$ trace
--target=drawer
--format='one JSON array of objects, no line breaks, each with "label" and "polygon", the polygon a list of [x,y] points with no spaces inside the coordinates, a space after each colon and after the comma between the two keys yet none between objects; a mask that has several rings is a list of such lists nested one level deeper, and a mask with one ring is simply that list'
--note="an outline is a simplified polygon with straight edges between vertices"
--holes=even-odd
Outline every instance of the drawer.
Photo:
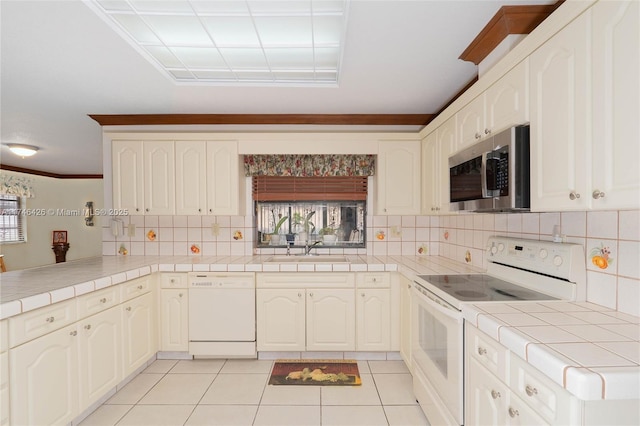
[{"label": "drawer", "polygon": [[357,273],[356,283],[358,288],[389,288],[391,280],[391,274],[387,272],[370,272],[366,273]]},{"label": "drawer", "polygon": [[337,273],[333,272],[319,273],[292,272],[290,273],[263,273],[257,274],[256,282],[257,288],[294,288],[298,289],[305,288],[354,288],[355,284],[355,278],[353,273]]},{"label": "drawer", "polygon": [[527,362],[515,354],[511,354],[510,366],[510,387],[513,393],[517,396],[536,412],[544,418],[547,422],[555,424],[565,424],[568,419],[564,418],[570,403],[571,396],[568,392]]},{"label": "drawer", "polygon": [[160,280],[161,288],[187,288],[188,286],[187,273],[175,274],[168,273],[164,273],[160,275]]},{"label": "drawer", "polygon": [[508,349],[496,341],[491,337],[487,335],[467,322],[465,322],[466,347],[470,356],[475,359],[492,373],[502,380],[507,382],[508,370]]},{"label": "drawer", "polygon": [[77,299],[78,319],[81,319],[99,312],[103,311],[120,303],[120,289],[116,286],[112,286],[104,289],[86,294],[78,297]]},{"label": "drawer", "polygon": [[150,275],[145,277],[129,281],[121,284],[120,289],[121,303],[131,299],[151,291],[151,286],[152,278]]},{"label": "drawer", "polygon": [[1,321],[0,322],[0,353],[7,351],[9,347],[8,334],[8,320],[3,320]]},{"label": "drawer", "polygon": [[77,315],[77,307],[76,300],[71,299],[66,301],[51,305],[10,318],[9,319],[9,339],[10,347],[12,348],[28,341],[64,327],[76,321]]}]

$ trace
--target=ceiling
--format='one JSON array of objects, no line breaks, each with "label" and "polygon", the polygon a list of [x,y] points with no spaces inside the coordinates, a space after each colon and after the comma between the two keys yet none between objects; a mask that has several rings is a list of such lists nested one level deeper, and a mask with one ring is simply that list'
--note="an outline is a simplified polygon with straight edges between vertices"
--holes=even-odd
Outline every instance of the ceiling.
[{"label": "ceiling", "polygon": [[[1,58],[0,78],[1,164],[59,174],[102,174],[102,146],[101,127],[87,114],[427,114],[437,112],[477,74],[477,66],[457,59],[502,5],[551,4],[555,1],[537,0],[478,0],[462,1],[442,0],[351,0],[348,9],[348,23],[337,87],[323,87],[248,85],[178,84],[140,55],[137,50],[80,0],[40,1],[2,0],[0,4]],[[6,149],[8,142],[36,145],[41,149],[34,157],[19,158]],[[385,130],[415,130],[415,128],[393,128],[377,126]],[[333,126],[330,130],[345,130]]]}]

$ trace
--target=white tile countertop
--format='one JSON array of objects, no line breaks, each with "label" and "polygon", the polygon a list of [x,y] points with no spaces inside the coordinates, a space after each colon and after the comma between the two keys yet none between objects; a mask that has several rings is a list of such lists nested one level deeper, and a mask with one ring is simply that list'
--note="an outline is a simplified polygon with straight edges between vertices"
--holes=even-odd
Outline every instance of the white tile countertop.
[{"label": "white tile countertop", "polygon": [[640,399],[640,318],[612,310],[602,306],[586,302],[546,301],[546,302],[470,303],[463,305],[463,315],[465,319],[535,367],[572,394],[582,400],[617,399]]}]

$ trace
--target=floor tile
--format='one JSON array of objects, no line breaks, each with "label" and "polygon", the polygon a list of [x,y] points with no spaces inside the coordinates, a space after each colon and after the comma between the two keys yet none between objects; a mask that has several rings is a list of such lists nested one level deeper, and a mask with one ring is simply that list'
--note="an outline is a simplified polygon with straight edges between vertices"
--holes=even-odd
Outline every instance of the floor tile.
[{"label": "floor tile", "polygon": [[140,400],[139,404],[197,404],[208,389],[209,385],[213,382],[215,375],[209,374],[200,374],[196,375],[190,374],[167,374]]},{"label": "floor tile", "polygon": [[164,374],[168,372],[177,364],[178,360],[156,360],[148,367],[144,371],[144,373],[153,373]]},{"label": "floor tile", "polygon": [[321,386],[311,385],[267,385],[264,390],[261,401],[261,404],[268,405],[320,405]]},{"label": "floor tile", "polygon": [[273,365],[273,361],[269,360],[227,360],[226,362],[220,371],[220,373],[270,373]]},{"label": "floor tile", "polygon": [[186,423],[185,426],[214,425],[237,426],[248,426],[252,425],[258,408],[257,404],[253,406],[243,405],[198,405],[193,412]]},{"label": "floor tile", "polygon": [[257,426],[320,426],[321,406],[261,406],[258,409],[254,425]]},{"label": "floor tile", "polygon": [[79,426],[114,426],[134,405],[102,405],[95,411],[81,422]]},{"label": "floor tile", "polygon": [[194,405],[136,405],[130,410],[118,424],[118,426],[164,426],[183,425],[187,420],[194,409]]},{"label": "floor tile", "polygon": [[259,404],[268,378],[268,374],[219,374],[215,379],[201,401],[200,404],[221,404],[225,405],[232,404],[242,404],[255,405]]},{"label": "floor tile", "polygon": [[365,426],[388,425],[386,417],[382,406],[322,406],[322,425],[343,426]]},{"label": "floor tile", "polygon": [[165,376],[162,374],[148,374],[144,373],[138,375],[106,402],[105,404],[135,404],[158,382]]},{"label": "floor tile", "polygon": [[383,405],[408,405],[417,404],[413,393],[412,382],[412,378],[411,374],[374,374],[373,377]]},{"label": "floor tile", "polygon": [[362,374],[367,374],[371,373],[371,371],[369,367],[368,361],[363,360],[359,360],[357,361],[359,373]]},{"label": "floor tile", "polygon": [[358,386],[321,386],[321,400],[323,406],[328,405],[381,405],[381,401],[379,395],[371,374],[361,374],[362,385]]},{"label": "floor tile", "polygon": [[385,406],[383,407],[387,417],[390,426],[423,426],[429,424],[427,419],[421,409],[419,405],[412,405],[408,406],[402,405],[394,405],[392,406]]},{"label": "floor tile", "polygon": [[214,359],[210,360],[201,359],[199,360],[181,360],[171,369],[169,373],[174,374],[174,373],[191,374],[201,373],[212,374],[217,374],[225,363],[225,360]]},{"label": "floor tile", "polygon": [[368,361],[371,373],[410,373],[404,361]]}]

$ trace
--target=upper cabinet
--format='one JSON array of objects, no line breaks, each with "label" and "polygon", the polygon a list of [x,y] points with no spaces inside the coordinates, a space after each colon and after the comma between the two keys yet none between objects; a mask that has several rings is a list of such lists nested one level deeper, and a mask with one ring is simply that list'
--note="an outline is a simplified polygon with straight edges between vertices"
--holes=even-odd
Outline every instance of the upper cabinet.
[{"label": "upper cabinet", "polygon": [[156,141],[150,142],[146,141],[143,145],[144,170],[144,210],[145,214],[163,215],[171,215],[175,213],[175,174],[174,145],[173,141]]},{"label": "upper cabinet", "polygon": [[135,141],[119,140],[113,142],[112,148],[113,192],[113,207],[119,209],[124,209],[128,210],[129,214],[144,214],[144,202],[143,147],[141,141]]},{"label": "upper cabinet", "polygon": [[639,104],[638,96],[640,71],[638,42],[640,35],[638,1],[612,2],[600,1],[559,32],[530,56],[531,112],[532,175],[531,184],[531,206],[534,211],[578,210],[595,209],[634,209],[640,207],[640,169],[637,162],[640,157]]},{"label": "upper cabinet", "polygon": [[449,177],[448,158],[452,153],[455,146],[455,117],[452,117],[435,131],[429,134],[422,142],[423,183],[422,188],[422,210],[423,214],[432,215],[448,213],[449,209]]},{"label": "upper cabinet", "polygon": [[177,141],[176,146],[176,214],[183,215],[199,215],[206,213],[207,187],[207,178],[206,141]]},{"label": "upper cabinet", "polygon": [[377,185],[376,215],[415,215],[420,214],[421,206],[420,198],[421,160],[421,146],[419,140],[413,141],[380,141],[379,144],[376,187]]}]

